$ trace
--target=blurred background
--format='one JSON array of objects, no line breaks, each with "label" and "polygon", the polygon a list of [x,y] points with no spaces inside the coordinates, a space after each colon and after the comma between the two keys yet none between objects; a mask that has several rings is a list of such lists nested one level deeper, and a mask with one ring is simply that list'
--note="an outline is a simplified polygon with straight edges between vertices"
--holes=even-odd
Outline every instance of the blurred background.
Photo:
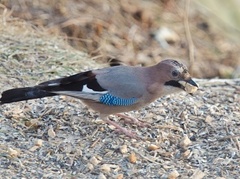
[{"label": "blurred background", "polygon": [[96,61],[105,63],[110,59],[115,59],[120,60],[129,65],[152,65],[166,58],[174,58],[179,59],[189,66],[190,70],[194,77],[203,78],[240,78],[240,13],[239,9],[240,5],[240,0],[230,0],[226,1],[212,0],[108,0],[33,0],[0,0],[1,7],[7,8],[11,15],[28,21],[38,29],[46,31],[51,34],[65,39],[70,45],[79,50],[87,53]]}]

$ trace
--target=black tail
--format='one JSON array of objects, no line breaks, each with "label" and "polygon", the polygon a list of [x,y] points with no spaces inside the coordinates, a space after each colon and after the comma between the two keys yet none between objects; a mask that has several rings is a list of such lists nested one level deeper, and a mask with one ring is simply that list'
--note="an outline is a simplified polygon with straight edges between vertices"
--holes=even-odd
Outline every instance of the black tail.
[{"label": "black tail", "polygon": [[10,103],[20,101],[39,98],[52,96],[57,95],[59,95],[53,92],[66,91],[82,91],[84,85],[85,85],[89,88],[95,91],[107,91],[101,87],[97,81],[98,80],[94,77],[97,76],[91,71],[86,71],[88,72],[84,72],[73,75],[68,77],[62,78],[57,79],[44,82],[38,85],[33,87],[19,88],[12,89],[5,91],[2,93],[2,97],[0,99],[0,104]]},{"label": "black tail", "polygon": [[27,87],[25,88],[18,88],[12,89],[5,91],[2,93],[2,97],[0,99],[0,104],[10,103],[20,101],[39,98],[50,96],[52,96],[57,95],[35,87]]}]

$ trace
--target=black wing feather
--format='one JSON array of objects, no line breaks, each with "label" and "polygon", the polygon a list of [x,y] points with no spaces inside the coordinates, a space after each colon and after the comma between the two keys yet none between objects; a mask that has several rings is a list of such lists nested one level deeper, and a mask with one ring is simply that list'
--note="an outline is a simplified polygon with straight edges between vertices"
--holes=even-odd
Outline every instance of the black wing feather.
[{"label": "black wing feather", "polygon": [[86,71],[88,72],[84,72],[80,73],[67,77],[57,79],[48,81],[41,83],[38,85],[33,87],[19,88],[12,89],[5,91],[2,93],[2,97],[0,99],[0,104],[15,102],[25,100],[33,99],[51,96],[58,95],[53,92],[62,91],[82,91],[84,85],[87,85],[87,87],[95,91],[106,91],[105,89],[100,86],[95,77],[96,75],[91,71]]}]

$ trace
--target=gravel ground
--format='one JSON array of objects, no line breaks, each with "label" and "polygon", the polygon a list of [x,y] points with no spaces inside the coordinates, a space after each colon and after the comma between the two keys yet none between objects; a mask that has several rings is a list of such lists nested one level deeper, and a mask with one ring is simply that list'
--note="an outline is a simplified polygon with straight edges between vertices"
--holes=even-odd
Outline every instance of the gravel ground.
[{"label": "gravel ground", "polygon": [[144,109],[128,113],[130,115],[138,118],[150,124],[150,127],[137,127],[133,125],[121,123],[121,119],[112,118],[131,130],[135,131],[145,139],[141,140],[130,139],[115,132],[112,127],[102,122],[95,113],[90,111],[77,100],[66,97],[47,98],[5,105],[1,107],[0,138],[1,142],[0,149],[1,160],[0,165],[0,175],[9,178],[102,178],[155,178],[176,178],[179,174],[179,178],[238,178],[240,170],[239,165],[240,161],[239,156],[240,147],[239,140],[240,135],[239,128],[240,124],[239,97],[240,80],[217,81],[200,81],[201,89],[193,96],[184,93],[167,96],[158,100]]},{"label": "gravel ground", "polygon": [[[125,178],[192,178],[196,179],[205,178],[215,178],[222,179],[239,178],[240,148],[240,122],[239,118],[240,114],[239,98],[240,90],[240,80],[197,80],[201,89],[193,96],[183,93],[163,97],[142,110],[126,113],[151,125],[147,127],[139,127],[132,124],[124,124],[122,119],[111,116],[112,120],[116,120],[123,126],[134,131],[144,139],[140,140],[131,139],[115,132],[113,127],[106,124],[98,118],[98,114],[87,109],[79,100],[68,97],[55,97],[8,104],[0,106],[0,177],[5,178],[114,178],[120,179]],[[1,92],[9,88],[33,85],[45,80],[73,73],[90,68],[96,68],[100,66],[88,59],[86,55],[68,47],[61,41],[32,31],[25,24],[15,20],[10,29],[0,25],[0,69],[1,81],[0,86]]]}]

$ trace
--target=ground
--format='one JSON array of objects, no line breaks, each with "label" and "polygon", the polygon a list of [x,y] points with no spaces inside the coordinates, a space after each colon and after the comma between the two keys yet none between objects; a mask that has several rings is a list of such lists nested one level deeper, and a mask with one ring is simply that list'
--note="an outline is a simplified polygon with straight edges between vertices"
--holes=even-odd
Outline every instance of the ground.
[{"label": "ground", "polygon": [[24,19],[34,25],[37,29],[46,31],[51,34],[65,39],[75,48],[85,52],[99,63],[104,62],[111,58],[117,59],[131,65],[136,65],[140,64],[148,66],[167,58],[173,58],[180,59],[189,66],[192,76],[200,78],[212,78],[216,77],[225,78],[240,78],[240,21],[239,0],[220,1],[214,0],[210,1],[204,0],[135,0],[83,0],[79,1],[73,0],[23,0],[19,1],[13,0],[2,0],[2,5],[0,10],[4,9],[6,15]]},{"label": "ground", "polygon": [[[126,114],[137,118],[151,125],[142,128],[132,124],[124,124],[121,119],[111,115],[111,119],[116,121],[123,126],[137,133],[142,139],[131,139],[115,132],[113,127],[104,123],[98,116],[98,114],[85,107],[79,100],[62,96],[1,105],[0,110],[0,175],[4,178],[131,178],[214,178],[222,179],[238,178],[240,170],[239,166],[240,160],[240,122],[239,118],[240,114],[239,96],[240,92],[240,79],[215,79],[209,80],[195,79],[201,88],[192,96],[183,92],[161,98],[141,110],[130,112]],[[9,17],[5,14],[1,15],[0,36],[0,69],[1,81],[0,86],[1,92],[10,88],[34,85],[43,81],[89,69],[102,67],[104,65],[93,61],[88,55],[72,48],[64,40],[40,30],[21,20]]]}]

